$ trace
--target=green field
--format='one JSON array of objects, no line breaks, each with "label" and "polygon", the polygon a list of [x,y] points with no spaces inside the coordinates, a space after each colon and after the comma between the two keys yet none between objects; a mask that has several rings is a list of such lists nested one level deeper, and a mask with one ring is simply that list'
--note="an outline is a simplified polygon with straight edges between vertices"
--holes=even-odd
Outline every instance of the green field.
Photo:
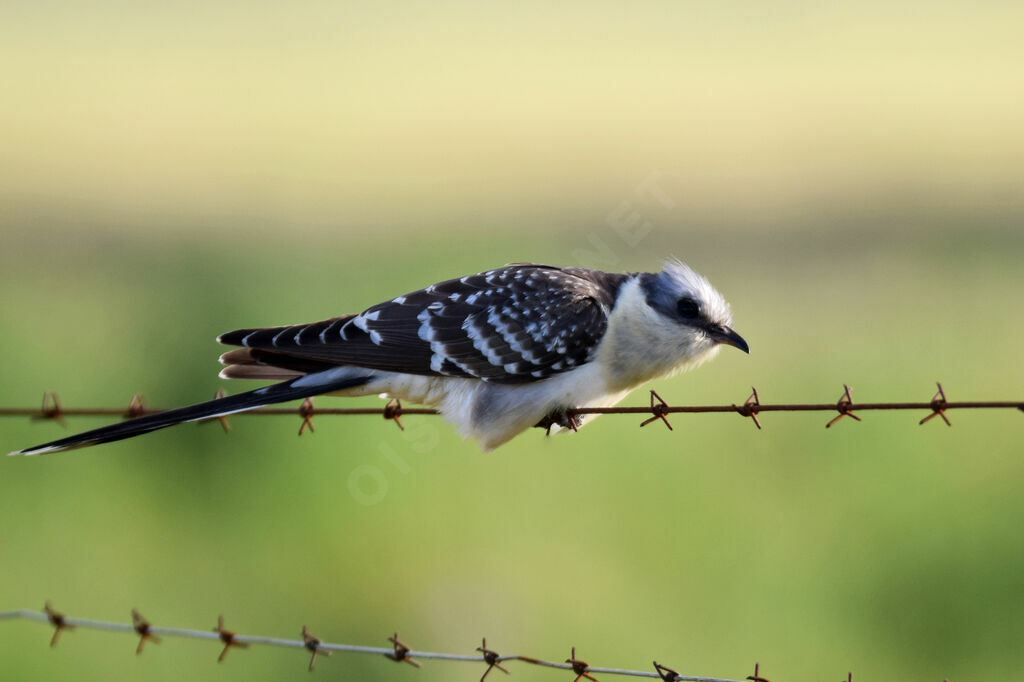
[{"label": "green field", "polygon": [[[69,454],[1,461],[0,605],[38,608],[46,598],[71,614],[122,621],[135,606],[158,624],[207,628],[224,612],[231,627],[249,633],[296,637],[303,623],[327,640],[380,645],[395,628],[417,648],[469,652],[483,634],[495,648],[561,660],[573,644],[594,664],[646,668],[652,656],[690,674],[744,677],[755,659],[780,680],[843,676],[848,668],[871,679],[994,678],[1014,668],[1024,620],[1013,606],[1024,600],[1020,414],[958,412],[950,429],[936,421],[920,428],[914,413],[873,413],[826,431],[824,414],[765,414],[763,432],[731,415],[675,416],[675,432],[652,426],[640,431],[632,417],[602,418],[575,435],[545,437],[537,430],[486,456],[435,417],[406,417],[406,433],[374,417],[319,418],[316,433],[296,438],[297,418],[234,418],[230,435],[215,425],[186,425],[133,440]],[[215,335],[230,328],[316,319],[352,310],[436,280],[524,257],[565,262],[579,237],[558,237],[530,255],[508,234],[459,239],[461,247],[440,257],[429,239],[411,236],[383,259],[375,240],[320,235],[302,244],[279,236],[237,251],[227,239],[94,238],[72,233],[15,237],[2,262],[7,363],[0,404],[34,405],[44,390],[58,390],[66,406],[123,405],[136,390],[160,407],[205,399],[218,388]],[[742,402],[753,383],[765,401],[829,401],[849,382],[860,400],[926,400],[940,378],[953,399],[1019,399],[1024,372],[1015,360],[1024,323],[1014,299],[1024,284],[1019,231],[875,231],[856,243],[845,233],[749,232],[741,239],[667,229],[622,254],[625,268],[653,267],[659,253],[678,253],[709,274],[729,299],[753,353],[723,352],[710,366],[654,385],[672,403]],[[134,658],[126,635],[73,632],[51,653],[41,625],[4,623],[0,654],[12,679],[207,679],[217,652],[213,644],[175,639]],[[371,678],[469,679],[476,673],[433,664],[416,673],[376,659],[334,656],[316,674]],[[260,648],[234,654],[217,674],[239,679],[276,679],[302,673],[299,653]],[[18,448],[64,434],[59,425],[7,418],[2,425],[3,448]],[[368,465],[376,472],[351,493],[352,472]],[[516,678],[553,679],[556,673],[519,667]],[[78,417],[68,428],[85,428],[103,421]]]},{"label": "green field", "polygon": [[[33,406],[54,390],[66,407],[123,406],[139,391],[153,407],[177,406],[250,387],[217,379],[218,334],[235,328],[312,321],[360,309],[431,283],[521,260],[644,271],[675,255],[707,275],[730,302],[751,355],[726,348],[712,364],[651,385],[672,404],[740,404],[756,385],[764,402],[834,402],[847,382],[861,401],[928,401],[941,380],[952,400],[1024,400],[1024,128],[1024,3],[857,2],[411,3],[101,2],[4,3],[0,10],[0,407]],[[383,646],[395,630],[416,649],[472,653],[482,637],[497,651],[564,661],[571,649],[595,666],[648,669],[653,658],[686,674],[744,679],[757,661],[772,682],[932,680],[1002,680],[1018,676],[1024,635],[1024,413],[952,411],[953,428],[914,412],[869,412],[825,430],[828,413],[764,414],[762,432],[735,414],[675,415],[674,432],[634,417],[601,417],[577,434],[549,437],[537,429],[486,455],[437,417],[406,416],[404,433],[378,417],[317,417],[316,432],[297,437],[298,417],[233,417],[228,435],[216,424],[182,426],[91,450],[34,458],[0,458],[0,612],[52,603],[70,615],[126,622],[135,606],[156,625],[210,629],[224,613],[228,627],[247,634],[297,638],[303,624],[328,641]],[[215,642],[171,639],[135,657],[132,636],[83,630],[67,633],[54,651],[42,624],[0,620],[0,680],[305,680],[306,652],[266,648],[234,652],[218,667]],[[478,680],[483,666],[431,662],[418,671],[382,659],[338,654],[312,673],[323,680]],[[79,417],[57,422],[0,418],[0,454],[101,425],[105,419]],[[515,681],[570,681],[568,672],[509,664]],[[381,404],[323,398],[317,405]],[[624,404],[647,404],[641,389]]]}]

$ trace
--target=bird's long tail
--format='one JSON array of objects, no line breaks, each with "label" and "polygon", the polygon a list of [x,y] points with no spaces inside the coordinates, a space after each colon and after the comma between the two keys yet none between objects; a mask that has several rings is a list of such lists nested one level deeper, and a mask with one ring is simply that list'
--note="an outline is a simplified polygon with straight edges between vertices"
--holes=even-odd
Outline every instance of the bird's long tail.
[{"label": "bird's long tail", "polygon": [[9,455],[35,455],[62,451],[125,439],[181,423],[198,421],[250,410],[264,406],[365,385],[373,376],[365,370],[339,367],[250,391],[179,408],[168,410],[95,429],[11,453]]}]

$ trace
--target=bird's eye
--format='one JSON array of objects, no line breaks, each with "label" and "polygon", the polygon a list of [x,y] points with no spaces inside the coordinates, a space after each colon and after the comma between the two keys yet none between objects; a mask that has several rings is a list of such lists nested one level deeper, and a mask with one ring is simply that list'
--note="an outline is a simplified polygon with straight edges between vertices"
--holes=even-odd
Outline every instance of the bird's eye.
[{"label": "bird's eye", "polygon": [[699,316],[700,309],[698,303],[693,299],[689,297],[683,297],[677,303],[677,311],[682,318],[695,318]]}]

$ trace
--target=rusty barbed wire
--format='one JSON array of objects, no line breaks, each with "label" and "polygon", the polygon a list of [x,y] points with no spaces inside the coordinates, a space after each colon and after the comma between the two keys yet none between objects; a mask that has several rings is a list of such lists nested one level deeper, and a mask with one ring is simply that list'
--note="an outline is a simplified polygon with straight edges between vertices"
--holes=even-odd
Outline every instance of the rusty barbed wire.
[{"label": "rusty barbed wire", "polygon": [[[917,422],[923,425],[938,416],[948,426],[952,426],[948,411],[958,409],[1014,409],[1024,412],[1024,401],[950,401],[941,383],[937,382],[938,391],[928,402],[855,402],[849,385],[843,384],[843,392],[837,401],[822,403],[762,403],[757,387],[752,389],[752,393],[742,404],[714,405],[671,405],[655,391],[650,390],[650,406],[580,407],[566,410],[567,418],[582,415],[646,415],[641,427],[660,420],[670,431],[673,427],[666,416],[673,414],[733,413],[749,418],[760,431],[763,427],[758,415],[769,412],[806,412],[821,411],[838,413],[824,425],[828,429],[847,417],[859,422],[863,419],[856,412],[898,410],[926,410],[930,412]],[[297,416],[302,420],[298,434],[314,430],[313,418],[319,416],[379,416],[403,429],[402,417],[409,415],[439,415],[437,409],[421,407],[406,407],[397,399],[391,399],[382,407],[325,408],[316,406],[312,398],[307,398],[296,408],[267,407],[238,413],[231,416]],[[97,407],[65,408],[57,392],[46,392],[39,408],[22,407],[0,408],[0,417],[27,417],[37,420],[51,420],[65,426],[67,417],[94,416],[118,416],[128,419],[165,411],[147,406],[142,393],[133,395],[127,407]],[[226,433],[232,429],[227,415],[205,419],[199,423],[218,421]],[[215,397],[224,397],[224,391],[218,391]]]},{"label": "rusty barbed wire", "polygon": [[[511,674],[501,663],[518,662],[568,671],[575,676],[575,682],[585,679],[598,682],[597,674],[659,679],[665,682],[742,682],[733,678],[684,675],[663,664],[653,661],[654,670],[637,670],[596,666],[577,658],[575,646],[571,647],[571,655],[564,663],[520,655],[502,655],[487,647],[487,638],[481,638],[482,646],[474,648],[478,654],[460,654],[414,650],[399,639],[397,632],[386,639],[392,646],[380,647],[332,643],[313,636],[306,625],[302,626],[300,639],[293,639],[239,634],[225,628],[224,615],[218,615],[217,626],[211,630],[202,630],[156,626],[141,615],[137,609],[132,609],[132,623],[127,623],[70,617],[56,610],[47,602],[42,612],[23,609],[0,612],[0,620],[28,620],[47,623],[55,629],[49,646],[56,646],[60,633],[77,628],[132,633],[140,638],[135,650],[139,656],[146,641],[161,644],[163,636],[212,640],[222,647],[216,661],[224,662],[230,649],[264,645],[300,649],[312,654],[307,668],[312,671],[320,658],[336,653],[379,655],[396,662],[404,662],[419,669],[424,661],[476,663],[486,667],[481,677],[482,682],[494,668]],[[744,679],[758,682],[770,682],[760,675],[760,663],[755,663],[753,675]]]}]

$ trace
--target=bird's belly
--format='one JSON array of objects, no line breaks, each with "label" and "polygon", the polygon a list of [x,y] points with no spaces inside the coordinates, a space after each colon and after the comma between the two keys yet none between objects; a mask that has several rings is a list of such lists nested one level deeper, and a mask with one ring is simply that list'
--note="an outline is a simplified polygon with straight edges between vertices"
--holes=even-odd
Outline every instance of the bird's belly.
[{"label": "bird's belly", "polygon": [[448,377],[444,377],[391,373],[386,373],[367,384],[365,394],[384,394],[388,397],[396,398],[409,402],[427,406],[440,408],[455,395],[463,395],[471,393],[475,386],[482,383],[478,380]]},{"label": "bird's belly", "polygon": [[[382,373],[358,390],[361,395],[384,394],[412,403],[436,407],[446,419],[454,424],[462,436],[478,440],[486,451],[492,449],[539,422],[554,410],[584,406],[608,407],[618,403],[630,390],[613,390],[608,387],[603,373],[596,364],[587,364],[572,371],[552,376],[545,380],[520,384],[490,383],[475,379]],[[597,415],[584,415],[584,423]]]}]

